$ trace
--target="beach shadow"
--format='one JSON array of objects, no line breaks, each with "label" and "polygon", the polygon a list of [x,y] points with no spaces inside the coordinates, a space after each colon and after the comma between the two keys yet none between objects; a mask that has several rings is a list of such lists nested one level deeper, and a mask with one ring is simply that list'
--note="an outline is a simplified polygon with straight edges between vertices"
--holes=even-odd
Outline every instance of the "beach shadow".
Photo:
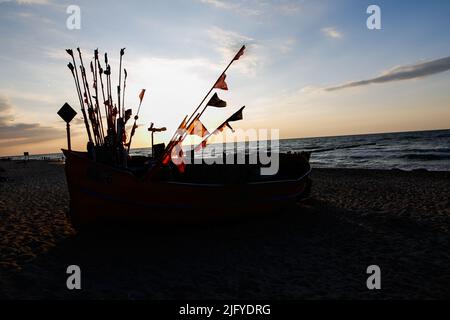
[{"label": "beach shadow", "polygon": [[[378,233],[340,218],[349,214],[339,208],[333,207],[324,201],[309,199],[293,210],[243,221],[208,225],[186,226],[109,226],[80,232],[29,264],[15,280],[19,290],[13,294],[29,298],[81,299],[311,299],[334,298],[380,299],[407,296],[416,290],[409,280],[410,289],[401,284],[416,271],[409,274],[405,268],[408,263],[399,259],[400,253],[394,249],[389,239],[380,238]],[[366,289],[366,267],[372,264],[381,264],[388,276],[394,276],[396,280],[386,284],[382,292],[372,292]],[[70,265],[79,265],[82,273],[82,290],[68,290],[66,286],[66,268]],[[403,270],[400,278],[394,271]],[[416,285],[424,285],[419,281]]]}]

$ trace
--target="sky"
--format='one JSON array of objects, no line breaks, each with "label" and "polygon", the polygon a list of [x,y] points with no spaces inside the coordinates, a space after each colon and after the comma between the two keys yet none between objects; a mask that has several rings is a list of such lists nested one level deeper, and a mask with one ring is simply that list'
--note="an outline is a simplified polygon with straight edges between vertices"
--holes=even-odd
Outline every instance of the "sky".
[{"label": "sky", "polygon": [[[70,60],[64,49],[81,47],[86,63],[93,55],[93,50],[98,48],[101,54],[108,52],[113,74],[113,82],[117,85],[120,49],[125,47],[124,66],[128,72],[126,103],[135,113],[139,101],[138,94],[143,87],[147,90],[142,106],[133,147],[148,147],[151,141],[147,129],[151,121],[158,127],[165,126],[169,130],[156,136],[156,142],[167,141],[185,115],[191,113],[241,46],[247,44],[245,55],[231,66],[227,73],[228,91],[218,91],[219,97],[229,103],[226,109],[208,108],[201,120],[211,130],[245,104],[244,119],[233,126],[244,129],[280,129],[280,138],[293,138],[439,129],[450,128],[450,1],[382,0],[234,0],[108,1],[0,0],[0,156],[21,154],[25,151],[36,154],[57,152],[66,146],[65,124],[56,113],[66,101],[79,113],[71,125],[73,149],[84,150],[87,138],[72,76],[66,65]],[[367,29],[367,7],[374,4],[381,8],[381,30]],[[71,30],[66,26],[69,5],[77,5],[80,9],[80,29]]]}]

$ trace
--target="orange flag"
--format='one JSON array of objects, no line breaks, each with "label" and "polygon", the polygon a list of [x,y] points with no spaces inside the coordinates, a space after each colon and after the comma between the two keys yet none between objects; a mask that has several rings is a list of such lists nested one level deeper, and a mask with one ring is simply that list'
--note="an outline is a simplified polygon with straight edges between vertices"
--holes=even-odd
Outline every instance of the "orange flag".
[{"label": "orange flag", "polygon": [[238,59],[243,55],[246,48],[245,45],[243,46],[242,47],[236,55],[234,59],[234,61],[240,60]]},{"label": "orange flag", "polygon": [[[223,124],[213,132],[213,135],[216,135],[228,128],[234,133],[235,132],[234,130],[228,122],[227,122]],[[197,152],[206,147],[207,143],[208,137],[195,147],[194,151]]]},{"label": "orange flag", "polygon": [[162,163],[162,164],[166,165],[169,164],[169,163],[171,159],[171,158],[170,154],[168,154],[163,158]]},{"label": "orange flag", "polygon": [[182,148],[181,141],[179,141],[172,150],[171,155],[171,159],[173,163],[177,166],[178,170],[180,173],[184,173],[186,167],[184,161],[184,153]]},{"label": "orange flag", "polygon": [[177,166],[178,169],[180,173],[184,173],[185,171],[186,166],[184,162],[183,162],[178,165]]},{"label": "orange flag", "polygon": [[183,120],[179,127],[179,129],[185,129],[186,127],[186,121],[188,116],[186,114],[186,116]]},{"label": "orange flag", "polygon": [[204,137],[209,134],[208,130],[198,118],[196,118],[191,124],[187,130],[188,134],[193,135],[197,135],[200,137]]},{"label": "orange flag", "polygon": [[207,143],[207,140],[202,141],[199,145],[197,145],[194,150],[196,152],[197,152],[206,147]]},{"label": "orange flag", "polygon": [[217,89],[228,90],[228,87],[226,81],[225,83],[226,76],[224,72],[217,81],[213,87]]},{"label": "orange flag", "polygon": [[140,101],[141,103],[142,101],[143,100],[146,89],[142,89],[139,95]]}]

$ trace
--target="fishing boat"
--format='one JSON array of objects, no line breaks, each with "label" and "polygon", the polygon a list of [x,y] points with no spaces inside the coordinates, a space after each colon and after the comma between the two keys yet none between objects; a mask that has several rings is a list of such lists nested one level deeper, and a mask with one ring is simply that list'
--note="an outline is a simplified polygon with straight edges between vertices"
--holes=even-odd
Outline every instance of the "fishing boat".
[{"label": "fishing boat", "polygon": [[[121,83],[123,48],[120,52],[119,83],[117,87],[117,100],[114,104],[111,80],[111,67],[105,52],[105,69],[100,62],[98,50],[94,50],[94,59],[90,64],[92,79],[88,78],[83,62],[81,51],[78,47],[81,77],[78,73],[74,52],[70,49],[66,50],[73,60],[68,65],[75,83],[88,139],[86,152],[72,151],[70,136],[70,122],[77,113],[67,103],[57,112],[66,123],[68,148],[64,149],[66,177],[70,196],[69,217],[76,228],[105,223],[167,223],[171,224],[198,223],[236,219],[267,213],[292,206],[298,201],[308,196],[311,188],[309,153],[280,153],[269,150],[272,159],[276,159],[277,170],[269,175],[261,174],[268,165],[250,160],[250,153],[232,153],[233,161],[224,163],[219,161],[186,161],[182,144],[187,136],[196,135],[202,139],[201,143],[189,151],[192,159],[207,146],[209,138],[227,130],[235,131],[229,124],[243,119],[243,107],[229,117],[213,131],[209,132],[200,119],[208,107],[225,108],[228,104],[219,98],[216,92],[210,99],[206,100],[214,90],[228,90],[225,73],[234,61],[238,60],[243,54],[246,46],[242,46],[191,115],[184,118],[167,145],[163,144],[153,145],[153,133],[166,131],[166,128],[155,128],[152,122],[149,129],[152,139],[152,156],[130,156],[130,149],[145,92],[143,88],[139,95],[139,104],[129,138],[126,133],[126,123],[131,118],[132,110],[125,108],[126,69]],[[103,114],[99,97],[103,97],[104,113]],[[88,88],[93,88],[93,95]]]},{"label": "fishing boat", "polygon": [[273,212],[293,206],[299,200],[308,196],[311,184],[310,175],[311,170],[307,153],[280,154],[280,171],[274,176],[260,176],[258,165],[187,165],[184,173],[180,174],[175,167],[167,166],[156,175],[150,176],[148,168],[153,159],[140,158],[137,164],[131,160],[130,166],[134,171],[120,169],[90,160],[87,153],[63,150],[66,160],[65,169],[70,197],[70,208],[69,212],[72,223],[77,227],[108,222],[125,223],[172,223],[176,224],[193,223],[200,223],[238,219]]}]

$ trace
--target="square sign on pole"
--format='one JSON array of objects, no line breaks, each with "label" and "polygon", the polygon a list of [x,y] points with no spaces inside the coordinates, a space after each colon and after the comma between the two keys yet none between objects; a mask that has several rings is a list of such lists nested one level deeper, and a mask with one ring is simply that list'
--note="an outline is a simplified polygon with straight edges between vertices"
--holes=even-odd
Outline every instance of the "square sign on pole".
[{"label": "square sign on pole", "polygon": [[68,103],[65,103],[57,113],[66,123],[70,123],[77,113]]}]

